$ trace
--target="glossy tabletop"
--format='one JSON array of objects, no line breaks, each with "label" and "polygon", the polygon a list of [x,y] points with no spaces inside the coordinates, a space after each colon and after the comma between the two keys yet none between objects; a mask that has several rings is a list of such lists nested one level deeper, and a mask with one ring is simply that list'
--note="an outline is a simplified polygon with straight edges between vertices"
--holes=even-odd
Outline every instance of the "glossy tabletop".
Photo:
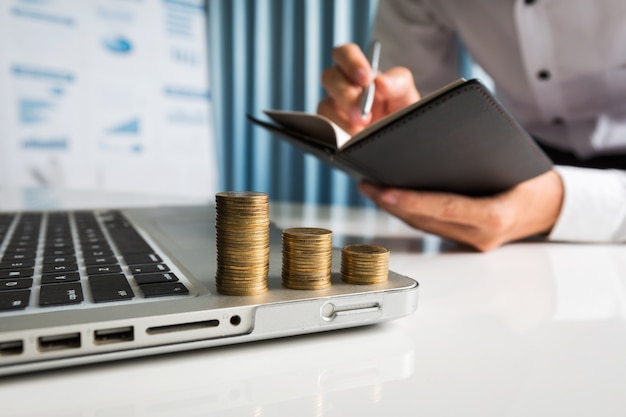
[{"label": "glossy tabletop", "polygon": [[311,226],[331,228],[337,246],[355,242],[375,242],[391,249],[390,268],[420,281],[418,312],[408,317],[369,327],[81,367],[0,379],[0,415],[5,416],[461,416],[626,416],[626,247],[619,245],[597,245],[532,242],[514,243],[485,254],[412,230],[390,216],[373,209],[355,209],[271,203],[271,216],[280,227]]}]

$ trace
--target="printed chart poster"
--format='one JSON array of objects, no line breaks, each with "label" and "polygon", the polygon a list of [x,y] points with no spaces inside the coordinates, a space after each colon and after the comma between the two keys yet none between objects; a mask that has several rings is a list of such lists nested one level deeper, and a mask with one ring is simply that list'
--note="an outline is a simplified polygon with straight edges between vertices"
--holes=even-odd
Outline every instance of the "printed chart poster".
[{"label": "printed chart poster", "polygon": [[3,0],[0,6],[0,186],[17,187],[48,186],[75,189],[94,189],[205,197],[213,195],[217,187],[207,40],[206,34],[207,18],[205,0]]}]

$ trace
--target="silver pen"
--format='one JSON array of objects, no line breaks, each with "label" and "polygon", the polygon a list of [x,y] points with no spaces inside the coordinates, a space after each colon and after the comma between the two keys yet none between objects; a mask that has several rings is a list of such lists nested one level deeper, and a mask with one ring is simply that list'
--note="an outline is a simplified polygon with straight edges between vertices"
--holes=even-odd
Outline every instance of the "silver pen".
[{"label": "silver pen", "polygon": [[[372,78],[372,82],[365,88],[361,98],[361,116],[363,119],[367,117],[371,111],[373,103],[375,90],[375,84]],[[368,58],[373,76],[374,79],[379,69],[381,47],[380,42],[376,40],[372,40],[369,46],[368,54]]]}]

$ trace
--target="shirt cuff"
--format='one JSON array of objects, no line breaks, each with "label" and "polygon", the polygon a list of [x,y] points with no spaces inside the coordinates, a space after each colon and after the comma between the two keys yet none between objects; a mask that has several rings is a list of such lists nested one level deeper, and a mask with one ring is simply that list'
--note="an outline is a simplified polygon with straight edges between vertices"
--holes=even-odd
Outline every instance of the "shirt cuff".
[{"label": "shirt cuff", "polygon": [[604,170],[581,168],[565,166],[556,166],[555,169],[560,176],[564,186],[564,198],[560,214],[555,225],[547,238],[554,241],[605,242],[610,242],[624,239],[622,226],[626,217],[626,184],[624,172],[613,170]]}]

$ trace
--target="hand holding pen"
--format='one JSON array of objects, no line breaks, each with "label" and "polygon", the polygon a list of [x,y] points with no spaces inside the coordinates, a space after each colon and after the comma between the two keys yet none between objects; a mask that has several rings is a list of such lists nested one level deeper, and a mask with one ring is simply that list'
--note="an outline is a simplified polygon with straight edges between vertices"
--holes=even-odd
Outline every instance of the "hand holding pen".
[{"label": "hand holding pen", "polygon": [[326,69],[322,75],[322,83],[328,95],[318,104],[318,113],[333,121],[348,133],[354,134],[361,130],[368,125],[418,100],[419,94],[414,84],[412,75],[409,70],[403,67],[396,67],[384,72],[379,72],[377,64],[380,60],[382,45],[370,47],[369,60],[357,44],[347,44],[335,48],[332,53],[333,60],[335,65]]}]

